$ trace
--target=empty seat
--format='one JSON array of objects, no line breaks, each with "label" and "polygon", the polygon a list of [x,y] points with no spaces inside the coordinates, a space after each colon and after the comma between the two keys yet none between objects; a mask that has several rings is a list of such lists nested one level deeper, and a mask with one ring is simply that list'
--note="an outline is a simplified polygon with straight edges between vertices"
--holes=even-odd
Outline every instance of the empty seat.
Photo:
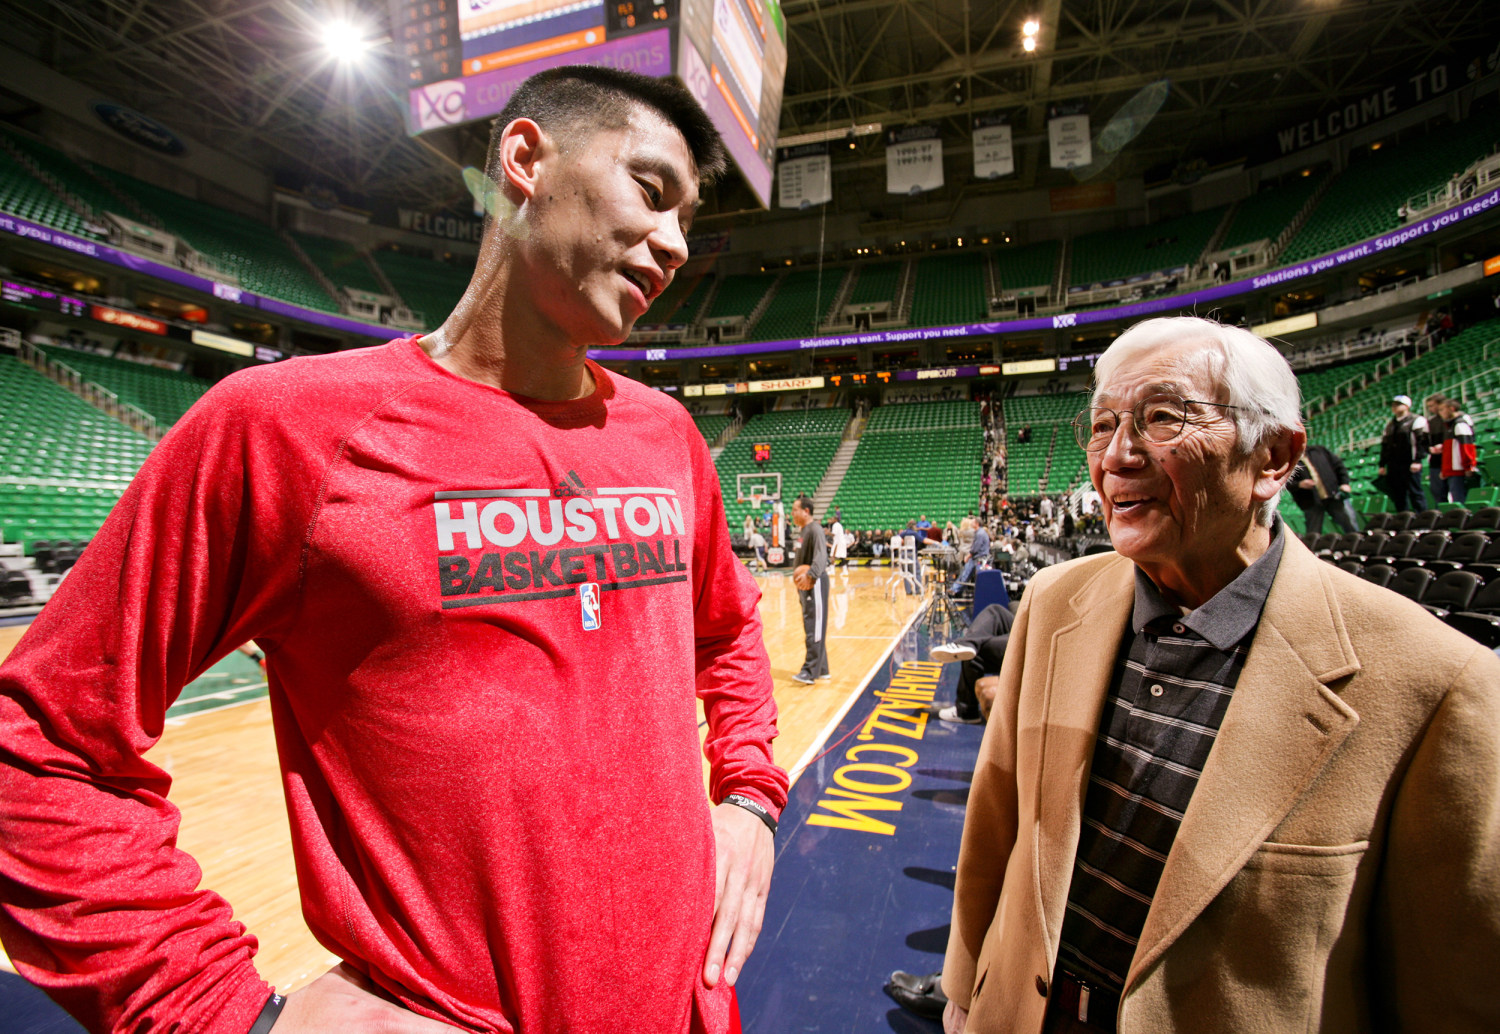
[{"label": "empty seat", "polygon": [[1500,506],[1488,506],[1472,513],[1468,521],[1465,525],[1465,530],[1500,530]]},{"label": "empty seat", "polygon": [[1360,576],[1364,569],[1364,565],[1357,560],[1349,559],[1345,559],[1336,564],[1340,569],[1356,576]]},{"label": "empty seat", "polygon": [[1463,571],[1450,571],[1436,578],[1427,588],[1421,602],[1424,607],[1440,618],[1446,617],[1449,613],[1468,609],[1482,585],[1481,579],[1475,573]]},{"label": "empty seat", "polygon": [[1435,509],[1428,509],[1414,515],[1407,527],[1408,530],[1417,531],[1432,530],[1443,517],[1443,512]]},{"label": "empty seat", "polygon": [[1385,563],[1367,564],[1359,576],[1366,580],[1383,587],[1388,587],[1396,574],[1395,568]]},{"label": "empty seat", "polygon": [[1437,561],[1449,545],[1450,537],[1446,531],[1430,531],[1421,535],[1404,557],[1399,558],[1396,563],[1397,569],[1405,569],[1409,567],[1426,567],[1429,561]]},{"label": "empty seat", "polygon": [[1419,566],[1399,571],[1386,587],[1415,602],[1422,602],[1433,580],[1433,573]]},{"label": "empty seat", "polygon": [[1433,526],[1434,530],[1447,530],[1452,531],[1465,529],[1467,522],[1472,516],[1470,511],[1462,507],[1456,507],[1443,513],[1441,517]]},{"label": "empty seat", "polygon": [[1477,562],[1489,544],[1489,537],[1482,532],[1465,532],[1450,541],[1439,559],[1429,561],[1423,565],[1438,575],[1450,571],[1463,569],[1468,565]]},{"label": "empty seat", "polygon": [[1452,611],[1443,618],[1449,625],[1463,632],[1492,649],[1500,645],[1500,579],[1495,579],[1486,584],[1475,596],[1467,611]]},{"label": "empty seat", "polygon": [[1380,545],[1377,555],[1384,559],[1392,560],[1406,557],[1416,542],[1418,537],[1417,532],[1405,531],[1392,536]]}]

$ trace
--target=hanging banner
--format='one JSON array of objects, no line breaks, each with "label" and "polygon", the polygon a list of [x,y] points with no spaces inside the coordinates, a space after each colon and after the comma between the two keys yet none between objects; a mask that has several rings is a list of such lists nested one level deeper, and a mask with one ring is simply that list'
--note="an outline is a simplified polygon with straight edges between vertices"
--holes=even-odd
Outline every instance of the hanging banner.
[{"label": "hanging banner", "polygon": [[892,130],[887,133],[887,192],[893,194],[915,194],[943,187],[942,142],[935,126],[924,125]]},{"label": "hanging banner", "polygon": [[831,201],[831,164],[825,142],[780,149],[777,173],[780,208],[804,209]]},{"label": "hanging banner", "polygon": [[1051,157],[1050,163],[1052,168],[1073,169],[1088,165],[1093,161],[1088,114],[1078,105],[1054,105],[1049,110],[1048,127]]},{"label": "hanging banner", "polygon": [[974,122],[973,139],[974,175],[976,179],[991,180],[1014,173],[1014,161],[1012,139],[1012,129],[1003,116],[978,116]]}]

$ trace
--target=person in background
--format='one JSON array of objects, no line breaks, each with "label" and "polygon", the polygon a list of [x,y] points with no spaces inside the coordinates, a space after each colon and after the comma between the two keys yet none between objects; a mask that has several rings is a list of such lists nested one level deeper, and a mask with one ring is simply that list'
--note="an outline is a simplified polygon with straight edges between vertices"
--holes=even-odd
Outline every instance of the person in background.
[{"label": "person in background", "polygon": [[1445,429],[1445,436],[1442,446],[1442,475],[1447,487],[1448,498],[1454,503],[1465,503],[1467,496],[1467,477],[1477,467],[1477,451],[1473,421],[1461,408],[1456,400],[1444,397],[1439,406]]},{"label": "person in background", "polygon": [[1424,405],[1428,430],[1428,454],[1429,473],[1428,487],[1434,504],[1449,501],[1448,485],[1442,474],[1445,433],[1446,429],[1440,409],[1440,404],[1445,398],[1440,394],[1434,394],[1424,399]]},{"label": "person in background", "polygon": [[1008,607],[998,603],[984,607],[961,637],[933,648],[930,657],[940,663],[962,663],[954,706],[940,708],[938,716],[941,721],[965,724],[982,724],[986,718],[976,690],[979,680],[987,675],[998,675],[1001,670],[1014,617]]},{"label": "person in background", "polygon": [[1313,534],[1321,534],[1325,512],[1346,533],[1360,532],[1359,521],[1352,504],[1348,472],[1341,458],[1331,450],[1319,444],[1310,444],[1288,484],[1293,499],[1304,512],[1306,532]]},{"label": "person in background", "polygon": [[830,529],[830,536],[829,541],[831,548],[834,566],[842,567],[847,564],[849,542],[846,537],[845,529],[836,511],[834,519]]},{"label": "person in background", "polygon": [[792,520],[800,532],[793,575],[793,583],[798,591],[803,619],[806,646],[804,663],[792,679],[805,684],[830,678],[826,640],[830,587],[827,543],[822,529],[814,520],[812,499],[804,494],[797,497],[792,507]]},{"label": "person in background", "polygon": [[1419,511],[1427,508],[1421,481],[1422,457],[1427,456],[1428,438],[1426,418],[1411,412],[1411,398],[1403,394],[1394,396],[1391,401],[1392,418],[1387,424],[1381,440],[1378,472],[1384,479],[1386,492],[1397,511]]}]

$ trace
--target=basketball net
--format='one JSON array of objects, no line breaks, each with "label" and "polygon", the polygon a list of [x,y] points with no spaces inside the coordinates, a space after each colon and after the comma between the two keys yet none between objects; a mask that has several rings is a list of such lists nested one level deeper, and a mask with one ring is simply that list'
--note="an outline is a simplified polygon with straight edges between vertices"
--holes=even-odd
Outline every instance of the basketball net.
[{"label": "basketball net", "polygon": [[760,509],[764,498],[762,494],[758,493],[752,493],[751,497],[752,507],[755,511]]}]

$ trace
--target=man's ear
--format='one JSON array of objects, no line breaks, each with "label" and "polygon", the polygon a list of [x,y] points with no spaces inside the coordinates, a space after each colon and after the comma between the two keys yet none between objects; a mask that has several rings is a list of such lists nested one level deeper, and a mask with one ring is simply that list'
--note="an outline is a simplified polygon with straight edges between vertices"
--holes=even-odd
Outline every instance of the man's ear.
[{"label": "man's ear", "polygon": [[1282,429],[1269,437],[1257,452],[1258,470],[1253,494],[1257,502],[1263,502],[1271,498],[1285,486],[1306,450],[1307,438],[1305,431],[1300,425],[1293,429]]},{"label": "man's ear", "polygon": [[518,196],[516,203],[523,203],[536,195],[543,161],[552,150],[550,139],[538,124],[529,118],[517,118],[504,128],[499,146],[499,159],[502,182],[497,185],[508,193],[513,190]]}]

